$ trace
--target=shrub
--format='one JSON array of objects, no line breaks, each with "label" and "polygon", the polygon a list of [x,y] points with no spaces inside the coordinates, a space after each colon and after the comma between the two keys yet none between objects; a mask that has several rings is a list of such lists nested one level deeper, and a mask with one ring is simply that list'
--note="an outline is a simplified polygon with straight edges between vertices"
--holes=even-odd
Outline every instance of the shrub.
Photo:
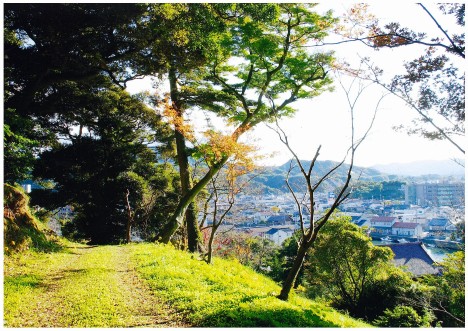
[{"label": "shrub", "polygon": [[4,250],[6,254],[33,249],[37,251],[58,251],[62,246],[58,243],[58,239],[51,230],[47,229],[43,224],[34,217],[29,208],[29,198],[21,188],[5,184],[4,187]]},{"label": "shrub", "polygon": [[428,312],[421,316],[411,307],[405,306],[397,306],[392,310],[386,309],[383,315],[378,318],[374,322],[376,326],[383,327],[429,327],[431,322],[434,320],[434,316]]}]

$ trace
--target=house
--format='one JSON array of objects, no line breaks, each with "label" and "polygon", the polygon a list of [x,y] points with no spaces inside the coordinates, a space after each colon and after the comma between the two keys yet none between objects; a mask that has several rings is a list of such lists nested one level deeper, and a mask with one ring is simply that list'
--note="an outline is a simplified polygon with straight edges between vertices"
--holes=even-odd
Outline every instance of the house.
[{"label": "house", "polygon": [[384,245],[390,248],[395,255],[392,263],[398,267],[401,267],[412,274],[417,277],[428,274],[438,274],[440,273],[439,269],[434,266],[434,260],[430,256],[426,250],[421,242],[417,242],[413,243],[396,244]]},{"label": "house", "polygon": [[[303,208],[305,209],[302,212],[302,216],[304,221],[310,221],[310,214],[307,209]],[[294,222],[299,222],[300,220],[300,216],[298,211],[297,210],[293,212],[292,217]]]},{"label": "house", "polygon": [[377,215],[373,214],[365,214],[363,215],[355,221],[353,222],[360,227],[365,227],[363,226],[370,227],[370,220],[375,217],[379,217]]},{"label": "house", "polygon": [[276,245],[280,245],[287,239],[292,236],[293,232],[286,228],[285,229],[281,228],[273,228],[271,229],[265,233],[265,238],[270,240],[274,242]]},{"label": "house", "polygon": [[293,223],[293,218],[289,215],[273,215],[275,216],[270,216],[267,221],[268,224],[275,225],[284,225]]},{"label": "house", "polygon": [[266,233],[271,229],[268,227],[250,227],[243,231],[254,237],[266,238],[267,237]]},{"label": "house", "polygon": [[432,218],[428,223],[428,230],[431,231],[437,232],[438,231],[445,231],[451,225],[450,221],[446,218]]},{"label": "house", "polygon": [[392,227],[392,234],[394,235],[401,236],[420,237],[422,234],[422,227],[420,224],[411,222],[395,222]]},{"label": "house", "polygon": [[394,217],[390,217],[380,216],[378,217],[374,217],[370,219],[371,234],[384,235],[382,236],[391,235],[392,233],[392,227],[394,223],[398,220]]}]

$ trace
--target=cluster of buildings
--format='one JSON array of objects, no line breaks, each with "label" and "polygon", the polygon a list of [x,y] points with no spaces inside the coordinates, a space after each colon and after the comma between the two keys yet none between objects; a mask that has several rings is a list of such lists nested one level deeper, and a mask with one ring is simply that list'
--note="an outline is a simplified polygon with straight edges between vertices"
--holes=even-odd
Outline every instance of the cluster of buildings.
[{"label": "cluster of buildings", "polygon": [[[372,238],[376,240],[386,240],[395,242],[418,241],[427,239],[456,242],[458,239],[457,224],[464,220],[464,191],[460,189],[460,184],[449,186],[453,188],[449,198],[447,185],[419,184],[405,186],[405,192],[416,191],[420,200],[424,198],[425,203],[420,205],[411,203],[413,198],[411,195],[405,195],[405,201],[390,201],[350,199],[341,204],[339,208],[340,212],[351,217],[351,221],[360,227],[365,227]],[[239,231],[270,240],[280,245],[300,227],[299,215],[295,201],[289,193],[284,195],[252,196],[243,196],[238,198],[236,212],[225,221]],[[314,212],[314,218],[317,219],[330,207],[334,200],[334,194],[322,194],[317,197]],[[434,195],[434,187],[438,187],[438,192],[442,192],[438,199],[439,203],[435,204],[433,198],[429,199],[429,194]],[[310,223],[310,213],[305,209],[302,216],[307,227]]]},{"label": "cluster of buildings", "polygon": [[413,183],[404,186],[405,194],[405,203],[417,205],[424,207],[429,206],[459,206],[464,204],[465,190],[465,185],[461,182],[433,182],[431,183]]}]

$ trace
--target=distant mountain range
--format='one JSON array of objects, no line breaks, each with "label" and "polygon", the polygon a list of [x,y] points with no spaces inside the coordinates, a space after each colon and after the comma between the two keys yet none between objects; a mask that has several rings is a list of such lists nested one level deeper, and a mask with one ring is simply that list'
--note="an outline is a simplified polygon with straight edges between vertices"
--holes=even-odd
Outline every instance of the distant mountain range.
[{"label": "distant mountain range", "polygon": [[[288,192],[288,188],[285,182],[290,165],[290,161],[280,166],[275,166],[267,167],[258,172],[253,181],[256,187],[267,193],[274,193],[279,191],[284,192]],[[353,179],[360,178],[361,181],[370,181],[375,182],[392,180],[396,180],[398,176],[389,176],[375,169],[360,167],[354,167],[352,173]],[[317,191],[320,192],[330,192],[336,187],[342,184],[346,179],[348,168],[348,164],[343,164],[323,183]],[[332,168],[338,165],[338,162],[332,161],[316,161],[312,175],[313,181],[316,181],[327,174]],[[294,190],[303,191],[305,188],[305,182],[299,168],[296,166],[291,171],[289,177],[289,183]],[[312,161],[301,161],[307,172]]]},{"label": "distant mountain range", "polygon": [[[451,176],[464,176],[465,172],[465,168],[459,164],[452,160],[442,160],[438,161],[420,161],[408,163],[396,163],[381,165],[376,165],[370,168],[387,174],[402,176],[421,176],[428,175]],[[464,160],[458,160],[464,165]]]},{"label": "distant mountain range", "polygon": [[[397,181],[412,181],[416,178],[422,180],[439,180],[447,177],[464,178],[464,167],[448,159],[447,161],[424,161],[408,163],[396,163],[384,165],[377,165],[369,168],[365,167],[355,167],[352,173],[353,179],[368,182]],[[290,161],[280,166],[276,166],[266,167],[257,173],[253,181],[253,187],[266,193],[271,193],[288,192],[288,188],[285,181],[290,165]],[[329,179],[322,184],[318,192],[331,192],[338,186],[342,185],[346,179],[348,165],[343,163]],[[339,163],[332,161],[316,161],[312,175],[315,182]],[[294,190],[303,191],[305,188],[305,183],[299,168],[296,166],[291,172],[289,176],[289,183]],[[302,161],[303,165],[307,170],[310,165],[311,161]]]}]

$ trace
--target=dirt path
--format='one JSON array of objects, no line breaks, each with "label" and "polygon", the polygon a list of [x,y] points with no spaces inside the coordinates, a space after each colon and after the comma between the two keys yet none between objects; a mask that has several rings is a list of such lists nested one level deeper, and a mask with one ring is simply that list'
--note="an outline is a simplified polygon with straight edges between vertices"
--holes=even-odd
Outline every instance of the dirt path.
[{"label": "dirt path", "polygon": [[131,261],[129,247],[125,246],[101,246],[97,247],[82,246],[71,248],[69,253],[55,253],[40,261],[33,259],[26,261],[16,270],[6,270],[5,312],[4,317],[6,326],[17,327],[177,327],[186,326],[173,310],[161,303],[138,276]]},{"label": "dirt path", "polygon": [[122,284],[123,295],[127,297],[129,302],[133,303],[131,306],[132,318],[136,323],[131,326],[146,327],[188,327],[173,309],[163,303],[152,293],[150,289],[138,276],[130,259],[130,254],[128,249],[124,245],[117,248],[119,259],[116,264],[116,271],[121,274],[120,280]]}]

